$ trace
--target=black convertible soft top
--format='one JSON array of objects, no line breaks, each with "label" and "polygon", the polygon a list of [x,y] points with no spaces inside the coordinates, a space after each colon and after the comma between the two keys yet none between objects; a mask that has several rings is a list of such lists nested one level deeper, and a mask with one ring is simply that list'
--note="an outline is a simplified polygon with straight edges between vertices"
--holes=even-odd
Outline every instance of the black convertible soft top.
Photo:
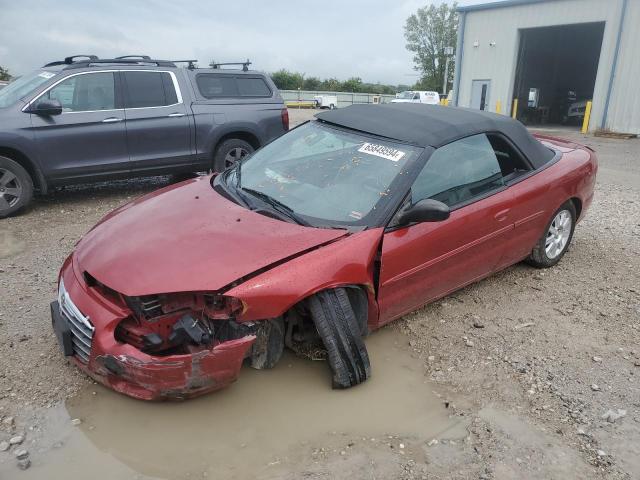
[{"label": "black convertible soft top", "polygon": [[507,116],[472,109],[412,103],[391,103],[382,105],[362,104],[319,113],[315,116],[321,121],[423,147],[438,148],[458,139],[481,133],[501,133],[512,141],[528,159],[535,168],[539,168],[554,157],[554,152],[535,139],[521,123]]}]

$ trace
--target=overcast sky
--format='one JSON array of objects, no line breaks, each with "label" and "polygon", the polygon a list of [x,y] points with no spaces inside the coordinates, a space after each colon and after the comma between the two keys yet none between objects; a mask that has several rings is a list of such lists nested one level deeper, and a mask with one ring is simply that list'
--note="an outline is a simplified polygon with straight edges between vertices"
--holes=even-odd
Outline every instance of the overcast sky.
[{"label": "overcast sky", "polygon": [[[88,0],[0,0],[0,63],[14,75],[21,75],[48,62],[76,54],[94,54],[104,58],[128,54],[144,54],[163,59],[198,59],[204,66],[213,59],[220,62],[252,59],[254,68],[271,72],[281,68],[302,72],[309,76],[347,78],[359,75],[364,81],[396,84],[416,82],[417,76],[413,70],[412,55],[406,50],[403,29],[406,18],[420,7],[441,1],[417,0],[326,0],[322,2],[302,0],[234,0],[230,1],[192,0],[183,3],[175,0],[104,1]],[[483,3],[487,0],[462,0],[461,5]]]}]

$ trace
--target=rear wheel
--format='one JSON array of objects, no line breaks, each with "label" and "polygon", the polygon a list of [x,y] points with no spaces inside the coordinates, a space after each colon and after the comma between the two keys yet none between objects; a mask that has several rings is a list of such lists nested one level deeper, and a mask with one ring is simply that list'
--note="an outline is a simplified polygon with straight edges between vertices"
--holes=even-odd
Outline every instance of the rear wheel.
[{"label": "rear wheel", "polygon": [[568,249],[570,243],[574,232],[576,217],[576,213],[575,206],[571,200],[564,204],[555,212],[544,233],[532,251],[530,256],[527,260],[528,263],[538,268],[548,268],[558,263]]},{"label": "rear wheel", "polygon": [[337,288],[317,293],[309,299],[309,307],[314,323],[327,351],[327,356],[333,375],[332,386],[339,389],[348,388],[363,382],[371,376],[371,369],[368,354],[362,336],[363,327],[356,314],[346,288]]},{"label": "rear wheel", "polygon": [[33,195],[33,182],[27,171],[19,164],[10,158],[4,157],[0,157],[0,219],[11,215],[30,203]]},{"label": "rear wheel", "polygon": [[221,143],[217,149],[214,158],[213,167],[215,172],[222,172],[234,164],[254,151],[254,149],[252,145],[245,141],[240,139],[228,139]]}]

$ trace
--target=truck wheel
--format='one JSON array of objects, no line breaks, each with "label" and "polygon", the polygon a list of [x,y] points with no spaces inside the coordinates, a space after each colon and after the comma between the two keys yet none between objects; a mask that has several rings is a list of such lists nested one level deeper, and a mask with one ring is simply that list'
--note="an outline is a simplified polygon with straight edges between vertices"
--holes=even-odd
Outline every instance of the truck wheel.
[{"label": "truck wheel", "polygon": [[213,168],[215,172],[222,172],[239,160],[245,157],[254,151],[254,149],[252,145],[245,141],[240,139],[227,139],[218,146],[214,157]]},{"label": "truck wheel", "polygon": [[327,351],[327,356],[333,375],[332,384],[333,388],[340,389],[348,388],[363,382],[369,378],[371,373],[369,357],[362,336],[362,329],[359,323],[345,288],[337,288],[317,293],[309,299],[309,306],[314,323]]},{"label": "truck wheel", "polygon": [[33,195],[33,182],[29,174],[20,164],[9,158],[0,156],[0,219],[11,215],[30,203]]},{"label": "truck wheel", "polygon": [[568,249],[570,243],[574,232],[576,217],[576,212],[575,207],[572,201],[568,201],[555,212],[544,233],[533,249],[532,252],[526,261],[531,265],[538,268],[547,268],[553,266],[558,263]]},{"label": "truck wheel", "polygon": [[334,104],[330,104],[330,105],[329,109],[332,110],[336,108]]}]

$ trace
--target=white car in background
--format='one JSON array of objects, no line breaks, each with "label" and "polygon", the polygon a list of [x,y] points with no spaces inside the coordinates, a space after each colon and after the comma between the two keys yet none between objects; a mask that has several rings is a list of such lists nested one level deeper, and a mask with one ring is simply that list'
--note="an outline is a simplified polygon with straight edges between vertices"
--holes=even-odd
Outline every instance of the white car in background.
[{"label": "white car in background", "polygon": [[317,108],[324,109],[322,108],[335,109],[338,105],[338,101],[337,96],[333,95],[318,95],[313,97]]},{"label": "white car in background", "polygon": [[431,104],[436,105],[440,103],[440,97],[438,92],[432,91],[404,91],[398,94],[397,94],[396,98],[391,101],[391,103],[418,103]]}]

